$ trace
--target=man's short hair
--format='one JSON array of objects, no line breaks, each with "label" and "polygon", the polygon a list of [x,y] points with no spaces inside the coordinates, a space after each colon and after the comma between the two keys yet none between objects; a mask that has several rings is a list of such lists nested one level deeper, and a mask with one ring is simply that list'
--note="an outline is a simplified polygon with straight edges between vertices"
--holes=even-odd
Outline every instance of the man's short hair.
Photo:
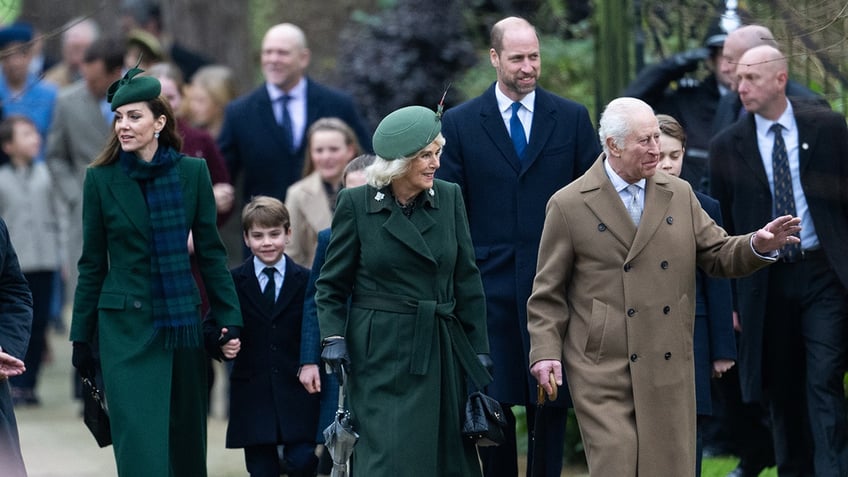
[{"label": "man's short hair", "polygon": [[122,39],[116,38],[100,37],[91,44],[86,51],[83,60],[87,64],[103,60],[106,70],[110,72],[124,67],[124,57],[126,50],[126,42]]}]

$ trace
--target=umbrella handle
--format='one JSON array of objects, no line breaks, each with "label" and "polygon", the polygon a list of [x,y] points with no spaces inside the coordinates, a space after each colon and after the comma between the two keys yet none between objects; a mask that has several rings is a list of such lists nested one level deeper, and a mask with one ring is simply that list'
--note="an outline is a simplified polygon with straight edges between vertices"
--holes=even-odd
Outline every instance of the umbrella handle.
[{"label": "umbrella handle", "polygon": [[537,384],[537,404],[540,406],[545,404],[546,400],[555,401],[558,396],[558,388],[555,377],[552,371],[549,376],[549,382],[552,388],[552,392],[550,396],[546,396],[544,389],[541,384]]},{"label": "umbrella handle", "polygon": [[339,390],[338,405],[337,412],[341,413],[345,411],[344,407],[345,393],[344,387],[347,380],[346,372],[344,366],[341,366],[338,371],[339,375]]}]

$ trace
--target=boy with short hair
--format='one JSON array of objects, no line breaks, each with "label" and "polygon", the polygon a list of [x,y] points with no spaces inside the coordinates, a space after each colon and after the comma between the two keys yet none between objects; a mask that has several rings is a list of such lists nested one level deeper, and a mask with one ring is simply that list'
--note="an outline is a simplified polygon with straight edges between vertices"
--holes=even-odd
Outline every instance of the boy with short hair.
[{"label": "boy with short hair", "polygon": [[59,222],[52,178],[45,164],[35,160],[40,154],[42,139],[35,124],[30,118],[20,115],[10,115],[0,123],[0,147],[8,162],[0,166],[0,214],[6,221],[11,239],[17,251],[19,263],[31,290],[33,303],[33,318],[30,342],[24,359],[27,369],[26,373],[10,378],[13,400],[16,405],[38,405],[40,401],[36,393],[37,381],[44,355],[47,349],[46,330],[50,315],[56,275],[60,271],[62,254],[59,232]]},{"label": "boy with short hair", "polygon": [[[291,235],[289,215],[282,201],[266,196],[256,196],[243,208],[242,221],[245,243],[253,255],[232,272],[240,301],[244,324],[241,334],[241,350],[235,360],[230,379],[230,408],[226,444],[227,448],[244,448],[246,467],[251,477],[278,476],[284,470],[289,477],[311,477],[315,475],[317,460],[314,451],[319,408],[318,396],[309,394],[300,383],[298,377],[303,305],[309,270],[294,263],[284,252]],[[276,448],[283,445],[283,470]]]}]

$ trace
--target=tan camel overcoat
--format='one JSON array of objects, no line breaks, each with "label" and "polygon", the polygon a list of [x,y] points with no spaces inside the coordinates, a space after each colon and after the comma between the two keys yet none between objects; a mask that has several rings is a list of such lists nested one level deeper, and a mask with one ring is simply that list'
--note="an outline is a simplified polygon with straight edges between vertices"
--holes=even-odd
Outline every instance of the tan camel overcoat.
[{"label": "tan camel overcoat", "polygon": [[531,341],[530,364],[547,358],[563,361],[592,477],[678,477],[695,476],[695,401],[693,347],[696,264],[719,277],[745,275],[769,263],[755,254],[750,243],[751,235],[730,237],[708,217],[687,183],[658,171],[647,180],[644,211],[638,231],[604,169],[602,153],[586,174],[555,194],[548,203],[532,295],[528,302],[528,325]]}]

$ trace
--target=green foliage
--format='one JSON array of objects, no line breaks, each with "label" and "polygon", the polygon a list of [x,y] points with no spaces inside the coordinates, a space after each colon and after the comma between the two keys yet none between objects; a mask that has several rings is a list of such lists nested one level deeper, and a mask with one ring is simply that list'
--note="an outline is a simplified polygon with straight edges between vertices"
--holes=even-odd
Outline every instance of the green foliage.
[{"label": "green foliage", "polygon": [[[397,0],[396,5],[375,15],[356,14],[359,22],[350,25],[342,34],[342,45],[339,55],[339,70],[344,73],[345,87],[356,99],[366,119],[373,127],[388,113],[402,106],[417,104],[435,108],[447,84],[455,79],[457,73],[471,66],[474,60],[474,48],[464,34],[461,14],[453,3],[431,2],[427,0]],[[457,94],[452,90],[449,95]]]},{"label": "green foliage", "polygon": [[10,23],[16,19],[17,19],[21,12],[21,0],[2,0],[0,3],[0,23],[5,24]]}]

